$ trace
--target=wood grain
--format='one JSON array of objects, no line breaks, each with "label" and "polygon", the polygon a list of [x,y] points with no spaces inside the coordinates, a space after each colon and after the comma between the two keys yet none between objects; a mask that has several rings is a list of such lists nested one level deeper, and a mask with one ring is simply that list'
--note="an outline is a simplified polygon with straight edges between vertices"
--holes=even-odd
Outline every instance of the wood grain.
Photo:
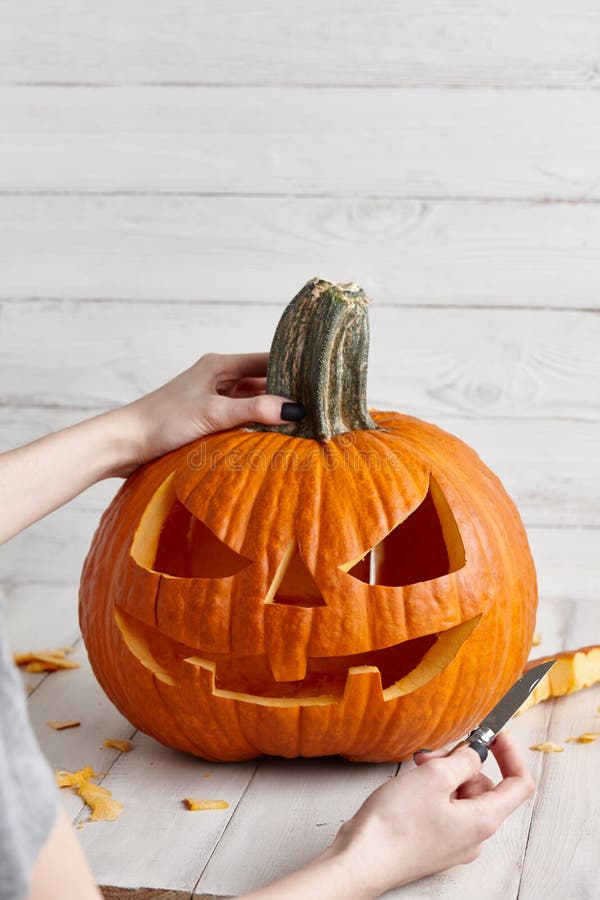
[{"label": "wood grain", "polygon": [[[543,755],[541,777],[528,842],[518,900],[537,900],[542,896],[548,900],[561,900],[566,897],[591,898],[597,895],[600,881],[600,857],[598,853],[597,823],[600,819],[600,795],[595,788],[600,757],[600,743],[586,744],[566,743],[567,738],[588,731],[600,731],[600,685],[560,699],[555,701],[546,739],[563,745],[564,753]],[[583,604],[574,607],[565,639],[565,647],[575,647],[600,641],[600,624],[597,603]]]},{"label": "wood grain", "polygon": [[0,187],[6,191],[117,191],[354,196],[597,200],[600,196],[598,161],[600,153],[600,92],[575,90],[472,90],[345,88],[304,89],[273,87],[251,88],[177,87],[63,88],[9,87],[0,90],[3,138],[0,150]]},{"label": "wood grain", "polygon": [[250,8],[243,0],[197,3],[192,0],[179,0],[175,16],[168,0],[154,0],[141,17],[137,0],[105,0],[100,8],[91,0],[56,6],[38,0],[4,2],[0,79],[6,82],[66,83],[293,84],[495,86],[597,87],[600,26],[597,4],[590,0],[555,0],[550,4],[537,0],[523,2],[492,0],[476,10],[468,2],[419,4],[413,0],[396,6],[381,0],[351,4],[341,0],[302,0],[292,11],[272,0]]},{"label": "wood grain", "polygon": [[600,204],[568,204],[417,201],[382,198],[345,199],[321,198],[4,196],[0,198],[0,299],[69,299],[122,300],[120,314],[127,315],[124,304],[135,300],[202,301],[285,304],[310,277],[317,274],[335,281],[357,280],[377,303],[425,306],[600,308],[596,286],[600,280]]},{"label": "wood grain", "polygon": [[[375,301],[370,308],[371,334],[368,393],[372,406],[395,409],[435,421],[442,419],[512,420],[524,426],[563,421],[588,425],[600,421],[600,316],[589,312],[533,310],[409,308],[390,306]],[[71,406],[82,415],[130,401],[179,373],[207,351],[242,352],[268,349],[284,304],[303,283],[291,282],[278,305],[172,304],[165,302],[94,303],[48,301],[0,304],[2,351],[0,358],[0,399],[8,432],[0,432],[4,446],[19,433],[17,409],[23,406],[49,407],[49,411],[23,413],[23,429],[39,415],[54,428],[51,409]]]},{"label": "wood grain", "polygon": [[188,891],[159,890],[144,888],[136,888],[130,889],[111,886],[101,886],[100,891],[105,900],[190,900],[190,895]]},{"label": "wood grain", "polygon": [[199,893],[236,894],[257,888],[306,863],[330,844],[341,824],[353,814],[372,791],[392,777],[399,767],[392,763],[355,765],[335,756],[327,758],[291,760],[264,758],[246,792],[236,813],[203,871],[196,889]]},{"label": "wood grain", "polygon": [[[125,807],[117,823],[87,823],[78,834],[98,882],[128,888],[139,887],[185,891],[191,896],[198,876],[233,817],[237,816],[238,806],[256,771],[258,762],[214,764],[164,747],[139,732],[133,739],[133,751],[119,756],[103,783]],[[191,812],[184,806],[183,797],[192,795],[229,802],[229,809]],[[123,841],[127,840],[127,853],[123,852]]]},{"label": "wood grain", "polygon": [[[46,581],[42,584],[33,585],[25,581],[10,559],[12,547],[3,548],[7,558],[4,573],[7,577],[0,580],[0,609],[2,616],[2,624],[8,634],[10,647],[14,653],[23,653],[40,650],[75,646],[80,638],[77,614],[77,593],[76,584],[51,584]],[[54,677],[59,673],[31,673],[21,668],[22,680],[30,696],[48,677]],[[33,571],[41,571],[30,560],[27,569],[30,576]],[[69,712],[65,718],[74,718]]]},{"label": "wood grain", "polygon": [[[95,772],[107,774],[120,752],[103,746],[104,738],[111,737],[130,739],[136,730],[123,718],[105,695],[91,672],[81,639],[72,658],[81,663],[81,668],[53,673],[46,677],[29,698],[29,711],[34,730],[46,758],[54,770],[74,771],[91,765]],[[61,789],[61,800],[73,821],[88,819],[89,811],[78,795],[70,789]],[[56,615],[56,610],[50,605],[44,610],[39,604],[40,623],[32,629],[31,640],[36,640],[38,647],[45,644],[43,620]],[[81,720],[81,726],[70,730],[71,734],[53,730],[46,725],[47,720],[67,718]],[[97,823],[103,828],[115,823]],[[105,782],[104,776],[99,783]]]}]

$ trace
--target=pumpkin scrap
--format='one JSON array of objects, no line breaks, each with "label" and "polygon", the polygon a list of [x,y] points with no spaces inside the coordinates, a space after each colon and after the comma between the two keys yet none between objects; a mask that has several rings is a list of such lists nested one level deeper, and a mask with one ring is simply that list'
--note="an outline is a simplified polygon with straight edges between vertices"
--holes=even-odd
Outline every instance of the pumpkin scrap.
[{"label": "pumpkin scrap", "polygon": [[80,721],[74,720],[66,720],[64,721],[46,721],[46,725],[58,731],[67,729],[79,726],[81,724]]},{"label": "pumpkin scrap", "polygon": [[47,671],[55,671],[61,669],[70,669],[79,667],[79,663],[67,658],[67,654],[71,652],[75,648],[58,648],[53,650],[44,650],[36,652],[30,652],[19,654],[15,654],[13,658],[16,665],[25,668],[25,671],[35,673]]},{"label": "pumpkin scrap", "polygon": [[95,773],[92,767],[88,766],[74,772],[70,772],[65,770],[60,770],[56,772],[56,780],[58,787],[78,786],[92,778],[96,779],[101,776],[99,774]]},{"label": "pumpkin scrap", "polygon": [[548,741],[535,745],[531,746],[530,749],[546,753],[564,752],[564,748],[557,744],[549,741]]},{"label": "pumpkin scrap", "polygon": [[114,821],[117,819],[124,808],[123,804],[115,800],[108,789],[90,782],[84,782],[79,786],[78,791],[79,794],[85,802],[92,810],[91,821]]},{"label": "pumpkin scrap", "polygon": [[208,800],[189,798],[185,797],[183,801],[186,805],[189,811],[207,810],[226,809],[229,807],[228,802],[221,800]]},{"label": "pumpkin scrap", "polygon": [[596,741],[599,736],[600,738],[600,732],[586,732],[578,736],[573,736],[568,738],[566,742],[590,743]]},{"label": "pumpkin scrap", "polygon": [[532,706],[549,698],[565,695],[600,682],[600,645],[593,645],[528,661],[525,667],[525,671],[547,660],[556,659],[556,663],[541,680],[517,713],[519,715]]},{"label": "pumpkin scrap", "polygon": [[102,777],[96,773],[88,766],[74,772],[63,770],[56,772],[56,780],[59,787],[66,787],[71,786],[76,788],[77,792],[92,811],[90,821],[115,821],[125,806],[113,798],[110,790],[99,785],[93,784],[89,779]]},{"label": "pumpkin scrap", "polygon": [[536,631],[533,636],[532,642],[532,646],[537,646],[541,644],[542,640],[541,634],[540,633]]},{"label": "pumpkin scrap", "polygon": [[103,746],[107,748],[113,748],[118,750],[122,752],[130,752],[132,749],[132,742],[126,739],[109,738],[104,740]]}]

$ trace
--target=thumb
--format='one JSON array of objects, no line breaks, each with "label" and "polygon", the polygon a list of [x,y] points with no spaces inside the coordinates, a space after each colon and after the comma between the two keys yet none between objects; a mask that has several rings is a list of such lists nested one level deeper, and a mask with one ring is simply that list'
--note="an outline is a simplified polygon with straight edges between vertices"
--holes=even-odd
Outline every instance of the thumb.
[{"label": "thumb", "polygon": [[221,403],[218,416],[218,428],[223,429],[228,429],[246,422],[255,422],[276,425],[299,420],[304,417],[305,411],[302,405],[276,395],[262,394],[245,398],[234,398],[220,397]]}]

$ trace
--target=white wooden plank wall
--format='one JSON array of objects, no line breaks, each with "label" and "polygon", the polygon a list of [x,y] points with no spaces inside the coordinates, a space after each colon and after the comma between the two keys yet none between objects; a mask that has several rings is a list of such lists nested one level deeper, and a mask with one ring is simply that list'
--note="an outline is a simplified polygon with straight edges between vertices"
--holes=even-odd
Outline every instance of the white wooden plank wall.
[{"label": "white wooden plank wall", "polygon": [[[117,0],[50,3],[45,0],[3,0],[0,12],[0,449],[6,449],[150,390],[208,350],[267,349],[280,310],[311,275],[361,282],[372,296],[371,402],[428,418],[469,441],[500,476],[522,510],[540,573],[542,652],[600,640],[598,581],[600,541],[600,6],[593,0],[390,3],[379,0],[299,0],[295,5],[237,0]],[[232,895],[287,870],[327,843],[327,835],[392,769],[263,761],[230,768],[203,766],[232,807],[215,819],[168,818],[171,799],[184,794],[196,764],[135,735],[136,756],[98,750],[101,736],[127,736],[129,727],[102,696],[85,669],[33,679],[32,714],[45,748],[56,766],[96,763],[125,807],[135,851],[118,882],[111,869],[120,839],[114,826],[87,827],[80,833],[100,881],[117,885]],[[482,876],[494,873],[493,898],[596,897],[600,871],[586,785],[597,785],[597,747],[570,747],[561,760],[529,756],[539,780],[538,796],[491,843],[478,863],[393,893],[400,898],[479,897]],[[81,563],[101,510],[118,485],[109,481],[96,487],[0,550],[0,588],[16,650],[77,641],[76,586]],[[533,710],[514,726],[524,748],[537,739],[591,729],[588,712],[599,693]],[[78,703],[91,719],[71,742],[45,728],[44,719],[75,716]],[[148,810],[136,801],[142,785],[159,815],[145,844]],[[319,785],[331,785],[326,809]],[[82,806],[68,798],[75,819]]]}]

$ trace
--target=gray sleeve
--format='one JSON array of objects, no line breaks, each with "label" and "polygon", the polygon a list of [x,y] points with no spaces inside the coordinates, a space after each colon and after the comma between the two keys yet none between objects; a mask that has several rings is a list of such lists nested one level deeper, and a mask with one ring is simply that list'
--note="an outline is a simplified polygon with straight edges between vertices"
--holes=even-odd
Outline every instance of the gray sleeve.
[{"label": "gray sleeve", "polygon": [[29,893],[29,882],[34,863],[55,821],[59,806],[58,792],[51,769],[42,754],[28,718],[25,694],[20,677],[12,661],[3,631],[0,611],[0,900],[22,900]]}]

